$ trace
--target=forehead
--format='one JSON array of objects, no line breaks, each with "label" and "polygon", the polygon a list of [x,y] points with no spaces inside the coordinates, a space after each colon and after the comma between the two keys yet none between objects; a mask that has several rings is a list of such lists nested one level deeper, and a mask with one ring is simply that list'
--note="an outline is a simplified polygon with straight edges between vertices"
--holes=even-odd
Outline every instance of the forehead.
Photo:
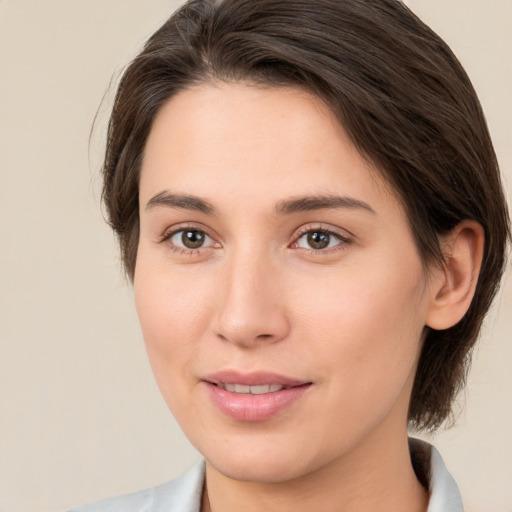
[{"label": "forehead", "polygon": [[207,197],[222,194],[242,200],[253,200],[256,192],[261,203],[266,199],[278,201],[283,194],[287,196],[351,192],[361,196],[378,195],[396,202],[380,173],[359,152],[329,107],[318,97],[298,88],[284,87],[260,87],[244,84],[205,84],[181,91],[163,106],[156,117],[146,145],[142,168],[140,188],[141,200],[171,187],[179,192],[189,192],[192,188],[196,194]]},{"label": "forehead", "polygon": [[[204,84],[183,90],[169,100],[159,111],[153,124],[146,150],[146,155],[151,152],[153,146],[165,144],[174,151],[180,149],[185,153],[189,148],[209,150],[219,147],[235,150],[257,151],[259,156],[265,156],[264,149],[275,149],[276,145],[284,152],[291,146],[296,150],[297,141],[301,140],[303,150],[300,156],[306,156],[306,152],[312,153],[308,157],[318,159],[321,141],[328,134],[330,138],[335,137],[348,139],[339,123],[325,103],[321,99],[298,88],[284,87],[263,87],[239,83],[214,83]],[[315,132],[317,137],[311,137]]]}]

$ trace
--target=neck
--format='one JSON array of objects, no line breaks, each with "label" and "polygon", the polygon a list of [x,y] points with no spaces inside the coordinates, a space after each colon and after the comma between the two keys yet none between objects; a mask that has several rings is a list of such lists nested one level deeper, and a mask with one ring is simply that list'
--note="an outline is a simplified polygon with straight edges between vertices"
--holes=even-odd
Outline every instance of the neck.
[{"label": "neck", "polygon": [[271,512],[309,512],[319,510],[326,512],[372,512],[376,510],[394,512],[425,512],[428,505],[428,493],[417,480],[410,459],[407,435],[393,441],[384,443],[377,440],[355,448],[341,459],[332,461],[329,465],[290,481],[278,482],[251,482],[237,481],[222,474],[207,462],[206,481],[202,512],[233,512],[241,510],[245,512],[254,512],[264,510]]}]

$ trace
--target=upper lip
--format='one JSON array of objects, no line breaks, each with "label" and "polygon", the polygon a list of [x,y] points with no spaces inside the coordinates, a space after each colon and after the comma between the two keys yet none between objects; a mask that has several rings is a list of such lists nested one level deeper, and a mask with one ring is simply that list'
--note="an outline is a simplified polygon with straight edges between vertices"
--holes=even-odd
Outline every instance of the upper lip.
[{"label": "upper lip", "polygon": [[268,384],[277,384],[288,387],[294,387],[311,383],[308,381],[289,377],[276,373],[264,371],[258,371],[242,373],[242,372],[234,370],[224,370],[210,374],[202,378],[203,381],[215,384],[223,383],[224,384],[239,384],[243,385],[256,386]]}]

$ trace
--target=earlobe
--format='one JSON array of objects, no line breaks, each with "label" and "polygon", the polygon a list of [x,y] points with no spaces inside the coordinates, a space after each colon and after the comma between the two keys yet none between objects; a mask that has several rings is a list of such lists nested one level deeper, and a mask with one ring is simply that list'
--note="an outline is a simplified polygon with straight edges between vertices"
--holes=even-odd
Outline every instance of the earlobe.
[{"label": "earlobe", "polygon": [[433,329],[440,330],[450,328],[462,319],[469,307],[474,295],[482,261],[484,245],[484,230],[478,222],[468,220],[460,223],[447,235],[441,241],[442,248],[445,260],[439,270],[435,271],[432,281],[432,294],[425,324]]}]

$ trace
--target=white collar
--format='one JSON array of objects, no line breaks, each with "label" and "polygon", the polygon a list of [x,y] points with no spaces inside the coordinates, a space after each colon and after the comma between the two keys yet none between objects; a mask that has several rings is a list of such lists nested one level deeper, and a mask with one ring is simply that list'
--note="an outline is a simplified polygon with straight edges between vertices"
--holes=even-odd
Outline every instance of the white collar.
[{"label": "white collar", "polygon": [[427,512],[463,512],[464,510],[461,496],[457,485],[451,474],[449,473],[441,456],[435,447],[430,446],[431,452],[430,475],[430,497],[429,506]]}]

